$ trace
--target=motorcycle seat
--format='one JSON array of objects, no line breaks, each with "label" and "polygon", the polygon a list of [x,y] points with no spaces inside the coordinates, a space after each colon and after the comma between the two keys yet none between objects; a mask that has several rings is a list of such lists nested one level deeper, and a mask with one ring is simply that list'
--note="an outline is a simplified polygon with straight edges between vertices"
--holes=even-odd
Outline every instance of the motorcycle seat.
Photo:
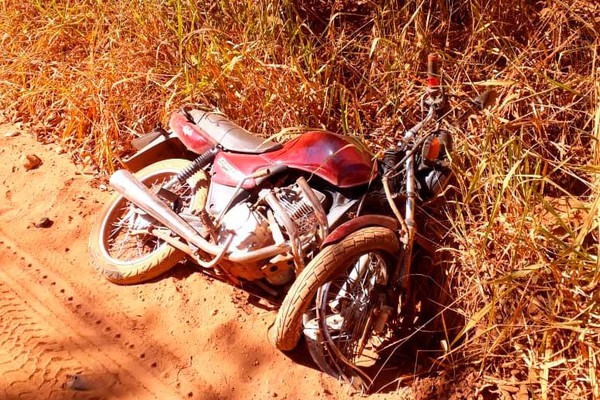
[{"label": "motorcycle seat", "polygon": [[236,152],[254,154],[260,154],[276,150],[282,148],[281,144],[268,139],[261,138],[236,124],[221,114],[196,110],[192,110],[188,112],[192,118],[195,125],[221,145],[224,149]]}]

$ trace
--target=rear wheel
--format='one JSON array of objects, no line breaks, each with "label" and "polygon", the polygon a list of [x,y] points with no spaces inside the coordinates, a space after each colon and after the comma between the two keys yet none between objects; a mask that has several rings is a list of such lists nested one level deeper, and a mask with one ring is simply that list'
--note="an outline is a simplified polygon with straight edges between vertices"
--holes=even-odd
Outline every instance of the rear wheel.
[{"label": "rear wheel", "polygon": [[320,368],[331,375],[364,381],[369,379],[361,368],[370,366],[377,362],[377,350],[386,338],[385,322],[393,310],[389,306],[388,291],[389,275],[395,262],[400,247],[396,234],[391,230],[380,227],[368,227],[352,233],[341,241],[324,249],[312,260],[294,283],[283,303],[276,320],[274,332],[275,345],[281,350],[290,350],[296,346],[302,332],[304,332],[311,355]]},{"label": "rear wheel", "polygon": [[[120,284],[131,284],[140,283],[154,278],[167,271],[184,258],[185,254],[145,231],[151,226],[156,227],[157,222],[122,196],[116,193],[101,210],[90,236],[89,246],[92,259],[96,267],[108,280]],[[190,178],[182,185],[178,184],[170,190],[180,198],[178,208],[183,211],[190,212],[204,208],[207,196],[208,180],[204,171],[200,171]],[[156,191],[192,162],[184,159],[168,159],[150,165],[136,173],[136,177],[146,185]]]}]

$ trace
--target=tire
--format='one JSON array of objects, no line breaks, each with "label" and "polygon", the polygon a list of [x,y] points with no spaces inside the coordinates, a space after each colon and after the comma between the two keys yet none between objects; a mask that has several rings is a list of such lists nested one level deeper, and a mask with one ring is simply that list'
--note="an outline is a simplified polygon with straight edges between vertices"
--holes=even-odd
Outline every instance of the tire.
[{"label": "tire", "polygon": [[[106,279],[117,284],[137,284],[153,279],[170,269],[185,257],[184,253],[151,235],[145,234],[130,235],[130,226],[122,222],[131,224],[135,220],[148,224],[141,216],[131,212],[132,204],[121,195],[115,193],[102,209],[94,225],[90,236],[89,247],[93,263]],[[183,185],[177,185],[172,191],[179,195],[183,202],[182,209],[188,212],[203,209],[205,205],[208,191],[208,180],[205,171],[199,171]],[[190,165],[191,161],[183,159],[168,159],[150,165],[137,172],[136,177],[149,187],[158,187],[165,183],[183,169]],[[117,242],[121,245],[117,249]]]},{"label": "tire", "polygon": [[351,262],[361,255],[373,252],[381,253],[390,263],[398,253],[400,246],[396,234],[387,228],[379,227],[367,227],[352,233],[341,241],[325,248],[312,260],[300,274],[288,292],[278,313],[274,326],[272,339],[275,345],[279,350],[288,351],[296,347],[302,332],[303,315],[308,311],[310,306],[314,306],[317,291],[324,285],[349,268]]}]

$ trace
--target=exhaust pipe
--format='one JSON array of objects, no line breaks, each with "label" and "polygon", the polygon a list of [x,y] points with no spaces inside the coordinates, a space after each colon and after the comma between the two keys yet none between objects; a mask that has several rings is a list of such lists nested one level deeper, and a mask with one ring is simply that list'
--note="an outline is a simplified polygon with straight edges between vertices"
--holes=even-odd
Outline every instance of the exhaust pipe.
[{"label": "exhaust pipe", "polygon": [[117,192],[143,210],[179,236],[198,248],[212,255],[218,255],[222,249],[218,246],[216,246],[203,239],[194,228],[164,203],[158,196],[153,193],[140,181],[131,173],[126,170],[118,170],[110,177],[110,184]]}]

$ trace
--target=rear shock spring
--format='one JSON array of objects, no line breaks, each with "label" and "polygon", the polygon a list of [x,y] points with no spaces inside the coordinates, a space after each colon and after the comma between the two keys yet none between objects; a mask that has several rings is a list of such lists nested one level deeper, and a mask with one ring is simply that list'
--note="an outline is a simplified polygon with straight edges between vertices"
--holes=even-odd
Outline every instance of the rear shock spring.
[{"label": "rear shock spring", "polygon": [[213,161],[218,151],[217,147],[213,147],[205,152],[195,159],[192,163],[177,174],[177,180],[182,184],[186,182],[192,176],[211,162]]}]

